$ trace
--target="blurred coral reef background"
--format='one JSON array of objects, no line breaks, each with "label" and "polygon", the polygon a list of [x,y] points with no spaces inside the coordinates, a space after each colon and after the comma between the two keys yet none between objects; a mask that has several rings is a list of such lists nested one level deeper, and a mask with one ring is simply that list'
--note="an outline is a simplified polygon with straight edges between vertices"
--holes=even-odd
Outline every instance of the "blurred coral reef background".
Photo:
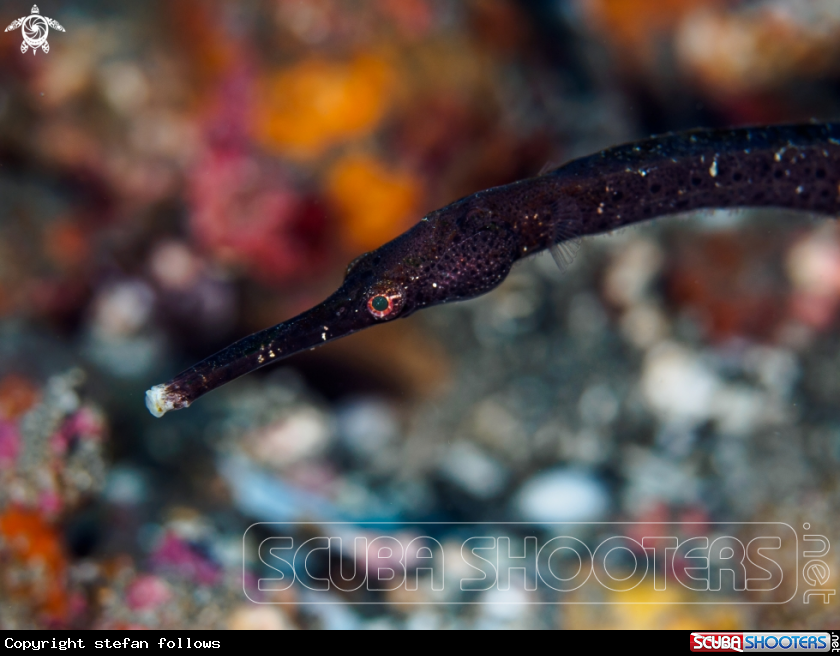
[{"label": "blurred coral reef background", "polygon": [[[620,142],[689,127],[840,119],[840,3],[835,0],[306,0],[123,2],[60,0],[40,6],[67,29],[50,35],[50,53],[21,54],[19,32],[0,37],[0,628],[397,628],[506,626],[528,628],[839,628],[835,603],[768,606],[338,606],[254,605],[242,593],[243,576],[260,576],[261,562],[242,563],[242,534],[253,521],[591,521],[806,521],[838,545],[840,500],[840,232],[835,224],[777,212],[708,212],[586,241],[572,269],[562,276],[545,256],[526,261],[488,296],[380,326],[237,381],[183,411],[156,421],[144,410],[143,391],[240,337],[304,311],[337,287],[350,260],[400,234],[429,211],[477,190],[537,174],[546,162],[562,162]],[[7,24],[30,10],[23,1],[2,1],[0,17]],[[266,601],[297,601],[292,594],[267,593]],[[837,549],[827,557],[837,583]]]}]

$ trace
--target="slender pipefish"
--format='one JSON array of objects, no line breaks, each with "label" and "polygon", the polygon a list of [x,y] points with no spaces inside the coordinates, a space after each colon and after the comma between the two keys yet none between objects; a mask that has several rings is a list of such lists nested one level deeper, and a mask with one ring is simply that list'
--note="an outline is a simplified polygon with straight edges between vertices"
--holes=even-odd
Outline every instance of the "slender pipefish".
[{"label": "slender pipefish", "polygon": [[703,208],[775,207],[833,216],[840,215],[840,124],[811,124],[723,130],[694,130],[671,134],[611,148],[573,161],[540,176],[481,191],[432,212],[406,232],[376,250],[357,257],[349,266],[341,287],[319,305],[287,321],[244,338],[145,393],[149,412],[159,417],[169,410],[184,408],[209,391],[265,365],[380,323],[409,315],[425,307],[472,298],[488,292],[504,280],[515,261],[549,248],[562,266],[570,245],[584,236],[598,234],[662,216]]}]

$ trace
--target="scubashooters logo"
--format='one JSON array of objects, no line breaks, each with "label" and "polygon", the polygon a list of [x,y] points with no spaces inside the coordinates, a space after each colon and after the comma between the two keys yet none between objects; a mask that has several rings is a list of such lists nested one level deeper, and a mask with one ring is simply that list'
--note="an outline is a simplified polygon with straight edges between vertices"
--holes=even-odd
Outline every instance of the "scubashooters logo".
[{"label": "scubashooters logo", "polygon": [[[804,536],[784,522],[708,523],[591,523],[556,524],[490,523],[372,523],[363,528],[351,523],[262,523],[251,526],[244,535],[244,593],[255,603],[326,603],[335,603],[337,594],[343,595],[341,603],[406,603],[484,604],[500,602],[498,593],[505,593],[503,603],[526,604],[798,604],[834,604],[836,597],[828,558],[830,546],[827,537],[813,533],[806,523]],[[256,570],[259,578],[248,574]]]},{"label": "scubashooters logo", "polygon": [[[802,569],[802,575],[806,585],[810,587],[803,594],[803,603],[809,604],[812,598],[817,598],[825,604],[831,603],[831,598],[836,595],[836,589],[825,586],[831,580],[831,569],[824,559],[830,551],[830,542],[826,536],[815,534],[806,534],[802,537],[807,547],[815,547],[805,549],[803,555],[805,562]],[[803,527],[807,532],[811,527],[810,523],[804,523]]]},{"label": "scubashooters logo", "polygon": [[693,632],[690,638],[690,648],[692,652],[794,652],[799,653],[832,651],[835,637],[827,632],[768,632],[764,633],[754,632]]},{"label": "scubashooters logo", "polygon": [[34,56],[40,47],[44,53],[49,53],[49,46],[47,39],[50,27],[61,32],[65,32],[65,28],[53,19],[41,15],[37,5],[33,5],[30,15],[19,18],[12,22],[4,31],[7,32],[20,28],[22,32],[23,42],[21,45],[21,52],[26,53],[31,48]]}]

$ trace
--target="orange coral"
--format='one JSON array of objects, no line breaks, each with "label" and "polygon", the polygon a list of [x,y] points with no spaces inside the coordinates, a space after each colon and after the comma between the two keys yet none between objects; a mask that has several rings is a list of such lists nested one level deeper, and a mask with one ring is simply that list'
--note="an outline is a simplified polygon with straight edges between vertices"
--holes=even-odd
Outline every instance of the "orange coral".
[{"label": "orange coral", "polygon": [[3,543],[15,560],[30,570],[38,570],[41,575],[33,579],[27,577],[24,581],[10,584],[11,591],[34,601],[36,606],[43,612],[55,618],[62,618],[67,612],[67,595],[65,589],[66,560],[59,535],[54,526],[46,522],[39,513],[18,508],[10,508],[0,515],[0,535]]},{"label": "orange coral", "polygon": [[305,159],[317,156],[334,144],[370,133],[379,122],[386,111],[394,77],[390,67],[383,59],[364,54],[345,64],[311,59],[263,78],[258,87],[255,123],[255,138],[262,146],[287,156]]},{"label": "orange coral", "polygon": [[411,214],[416,206],[420,191],[420,185],[412,176],[388,169],[384,164],[368,156],[353,155],[339,160],[327,176],[327,192],[342,219],[343,242],[354,252],[370,250],[393,238],[403,231],[411,221]]},{"label": "orange coral", "polygon": [[14,419],[22,415],[36,403],[39,397],[38,390],[29,380],[17,375],[9,375],[0,381],[0,418]]}]

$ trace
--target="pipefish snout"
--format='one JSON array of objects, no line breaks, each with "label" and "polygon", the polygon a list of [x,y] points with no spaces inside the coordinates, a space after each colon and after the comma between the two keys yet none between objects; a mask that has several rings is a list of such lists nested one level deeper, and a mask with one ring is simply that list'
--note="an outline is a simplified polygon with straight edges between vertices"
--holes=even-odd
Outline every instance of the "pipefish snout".
[{"label": "pipefish snout", "polygon": [[805,124],[726,130],[695,130],[671,134],[615,147],[571,162],[541,176],[478,192],[430,213],[408,231],[378,249],[360,256],[349,265],[342,286],[321,304],[285,322],[242,339],[145,393],[147,408],[158,418],[170,410],[187,407],[200,396],[260,367],[374,325],[402,317],[429,306],[476,297],[494,288],[506,277],[515,261],[547,248],[557,249],[586,235],[593,235],[659,217],[700,208],[775,207],[833,216],[840,214],[840,124]]}]

